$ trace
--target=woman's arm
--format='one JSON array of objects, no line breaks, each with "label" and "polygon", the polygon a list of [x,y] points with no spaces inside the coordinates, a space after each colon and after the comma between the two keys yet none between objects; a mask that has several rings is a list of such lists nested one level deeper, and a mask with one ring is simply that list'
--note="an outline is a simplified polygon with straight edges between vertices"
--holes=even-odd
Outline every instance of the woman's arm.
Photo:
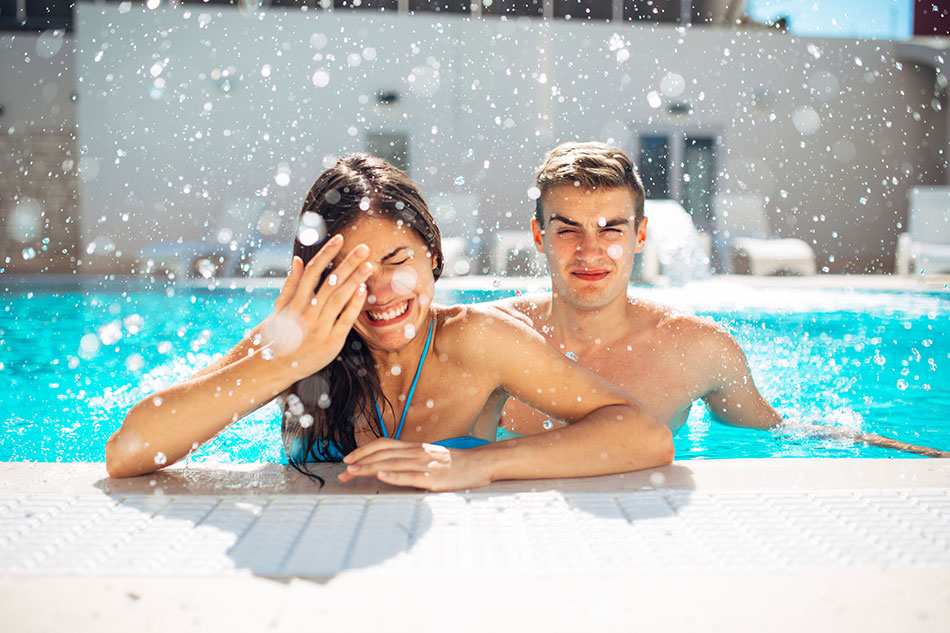
[{"label": "woman's arm", "polygon": [[[263,324],[259,324],[249,332],[230,350],[223,356],[195,373],[188,380],[193,380],[215,372],[244,358],[253,353],[260,348],[261,332]],[[303,260],[298,256],[294,256],[289,274],[283,285],[274,305],[274,314],[278,314],[287,306],[299,284],[304,268]]]},{"label": "woman's arm", "polygon": [[436,446],[386,440],[372,442],[347,455],[344,461],[350,465],[340,478],[345,481],[357,476],[376,476],[384,482],[436,490],[456,489],[485,485],[495,480],[591,476],[629,471],[670,464],[674,453],[670,429],[648,414],[635,399],[588,370],[565,358],[523,323],[494,311],[491,315],[473,310],[457,342],[473,374],[491,377],[510,394],[551,417],[570,423],[567,427],[542,434],[517,438],[465,451],[452,451]]},{"label": "woman's arm", "polygon": [[373,268],[366,260],[369,250],[363,245],[357,246],[336,269],[337,279],[345,280],[334,285],[322,284],[317,292],[313,291],[322,273],[343,245],[339,235],[329,241],[311,261],[296,275],[292,273],[281,293],[280,312],[268,318],[259,328],[263,341],[243,341],[217,363],[184,382],[151,395],[132,407],[119,430],[111,437],[106,446],[106,466],[110,476],[120,477],[144,474],[173,463],[247,413],[269,401],[297,381],[325,367],[339,352],[365,301],[365,280]]}]

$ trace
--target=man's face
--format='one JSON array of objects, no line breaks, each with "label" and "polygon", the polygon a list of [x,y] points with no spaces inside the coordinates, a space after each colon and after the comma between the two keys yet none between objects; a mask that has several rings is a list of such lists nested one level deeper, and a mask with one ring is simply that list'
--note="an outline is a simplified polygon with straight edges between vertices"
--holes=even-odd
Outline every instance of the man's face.
[{"label": "man's face", "polygon": [[577,310],[598,310],[618,300],[626,301],[627,286],[632,270],[635,253],[642,251],[646,235],[646,219],[642,220],[639,227],[635,226],[635,201],[633,192],[625,187],[589,190],[564,183],[549,189],[541,199],[545,223],[543,232],[535,219],[531,221],[536,247],[546,256],[554,292]]}]

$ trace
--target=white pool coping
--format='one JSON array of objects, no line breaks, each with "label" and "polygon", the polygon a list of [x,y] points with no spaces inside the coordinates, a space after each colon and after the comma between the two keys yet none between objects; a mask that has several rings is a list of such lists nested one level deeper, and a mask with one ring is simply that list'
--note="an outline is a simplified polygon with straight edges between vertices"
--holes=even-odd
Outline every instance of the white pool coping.
[{"label": "white pool coping", "polygon": [[348,629],[507,630],[526,625],[538,630],[641,629],[760,631],[824,630],[943,631],[950,620],[950,460],[916,459],[745,459],[678,462],[661,469],[588,479],[503,482],[461,493],[425,494],[368,481],[346,486],[333,480],[338,466],[322,466],[328,484],[323,489],[281,465],[174,467],[156,475],[124,480],[108,480],[101,464],[0,464],[0,628],[12,631],[207,630],[252,631],[344,627]]}]

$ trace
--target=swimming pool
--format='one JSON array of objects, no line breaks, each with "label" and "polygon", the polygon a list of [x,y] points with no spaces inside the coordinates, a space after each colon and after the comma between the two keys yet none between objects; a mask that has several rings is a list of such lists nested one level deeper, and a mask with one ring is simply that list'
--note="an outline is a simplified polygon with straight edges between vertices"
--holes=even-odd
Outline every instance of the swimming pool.
[{"label": "swimming pool", "polygon": [[[254,284],[243,287],[154,285],[143,281],[90,280],[51,282],[22,278],[4,280],[0,314],[0,400],[5,407],[0,435],[0,461],[103,462],[104,444],[134,402],[155,390],[185,377],[233,345],[245,330],[269,314],[278,289]],[[716,320],[734,334],[748,355],[757,386],[787,419],[862,429],[914,443],[950,450],[950,318],[950,293],[940,292],[876,291],[829,289],[756,288],[744,284],[707,282],[666,289],[636,288],[634,292]],[[777,434],[732,428],[713,422],[704,406],[696,405],[675,439],[678,460],[747,457],[909,457],[903,453],[844,442],[806,438],[792,429]],[[195,461],[283,461],[276,408],[270,405],[241,420],[193,455]],[[515,294],[514,285],[486,280],[482,288],[469,289],[446,280],[437,284],[437,300],[446,303],[488,300]]]}]

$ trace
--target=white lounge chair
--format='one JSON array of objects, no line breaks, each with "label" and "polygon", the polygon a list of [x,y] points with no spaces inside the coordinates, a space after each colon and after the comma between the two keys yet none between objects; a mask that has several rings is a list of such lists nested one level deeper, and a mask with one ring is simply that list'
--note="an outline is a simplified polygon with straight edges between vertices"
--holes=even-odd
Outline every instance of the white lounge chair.
[{"label": "white lounge chair", "polygon": [[699,233],[690,215],[677,200],[661,199],[650,199],[645,201],[645,215],[648,220],[646,241],[642,255],[639,281],[653,283],[659,280],[660,276],[666,277],[671,282],[679,284],[708,277],[711,245],[707,234]]},{"label": "white lounge chair", "polygon": [[753,194],[726,194],[715,197],[716,226],[720,239],[726,250],[726,267],[728,272],[747,272],[753,275],[776,275],[780,274],[813,275],[817,272],[816,256],[811,246],[805,241],[795,238],[771,238],[766,218],[764,197]]},{"label": "white lounge chair", "polygon": [[895,267],[896,274],[907,275],[913,270],[916,274],[932,273],[950,273],[950,187],[915,187],[910,190],[907,232],[900,234],[898,238]]}]

